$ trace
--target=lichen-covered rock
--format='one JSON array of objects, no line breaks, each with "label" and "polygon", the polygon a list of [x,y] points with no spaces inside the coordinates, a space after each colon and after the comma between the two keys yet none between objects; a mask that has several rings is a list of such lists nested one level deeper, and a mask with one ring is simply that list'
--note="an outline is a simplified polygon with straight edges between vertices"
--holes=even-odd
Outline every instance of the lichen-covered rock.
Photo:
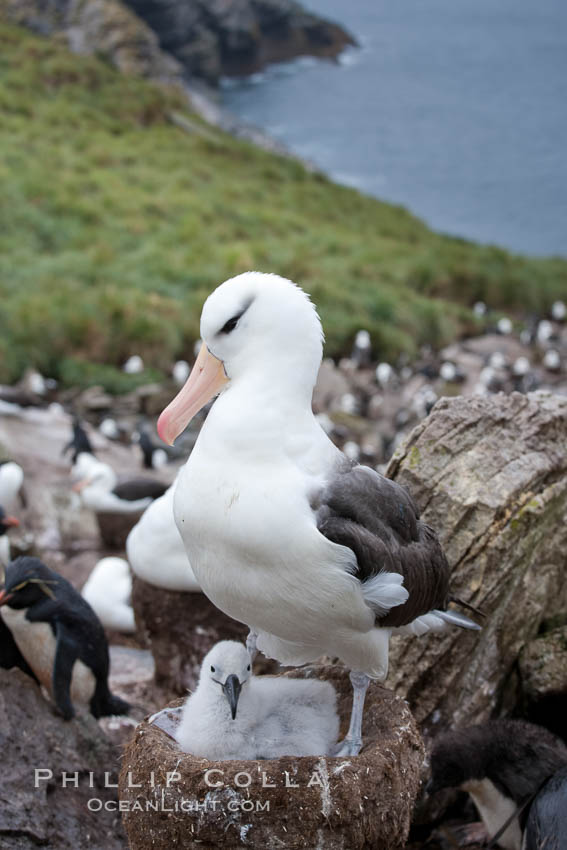
[{"label": "lichen-covered rock", "polygon": [[133,578],[132,601],[138,631],[148,643],[155,661],[155,683],[166,693],[184,695],[196,686],[203,657],[216,642],[226,639],[245,641],[249,630],[242,624],[228,617],[212,604],[204,594],[200,593],[167,590],[147,583],[134,574]]},{"label": "lichen-covered rock", "polygon": [[[120,782],[120,799],[127,810],[122,814],[131,850],[167,850],[177,847],[205,850],[247,847],[294,850],[320,847],[329,850],[397,850],[406,844],[413,804],[419,788],[419,775],[424,753],[421,739],[406,702],[378,684],[372,682],[367,693],[363,730],[365,744],[359,756],[346,758],[288,757],[266,760],[213,762],[181,752],[174,740],[157,727],[146,722],[139,726],[124,753]],[[331,680],[337,691],[343,734],[346,730],[353,694],[345,668],[311,668],[286,674],[301,677],[314,676]]]},{"label": "lichen-covered rock", "polygon": [[[75,850],[88,847],[94,850],[125,850],[126,843],[117,810],[116,789],[105,786],[115,782],[119,767],[118,754],[93,717],[87,713],[81,714],[71,721],[65,721],[54,713],[52,706],[44,699],[37,684],[20,670],[0,670],[0,748],[2,755],[2,780],[0,784],[0,846],[5,850],[32,850],[39,845],[50,850]],[[89,811],[88,802],[91,798],[101,801],[101,811]],[[63,787],[63,772],[68,776],[67,787]],[[89,788],[89,773],[92,772],[92,783]],[[75,772],[78,779],[78,788],[74,782]],[[103,807],[110,801],[109,810]]]},{"label": "lichen-covered rock", "polygon": [[25,26],[42,35],[59,35],[63,37],[71,50],[81,54],[96,54],[105,58],[121,71],[153,79],[180,83],[183,76],[182,66],[176,60],[161,49],[157,35],[129,8],[118,0],[61,0],[45,3],[40,0],[0,0],[0,16],[15,23]]},{"label": "lichen-covered rock", "polygon": [[530,701],[537,701],[555,694],[564,694],[567,702],[567,625],[543,634],[526,644],[520,653],[519,662],[520,679],[524,696]]},{"label": "lichen-covered rock", "polygon": [[527,395],[513,394],[504,396],[441,399],[394,456],[387,471],[395,480],[407,486],[422,512],[422,518],[437,530],[452,568],[452,593],[479,607],[486,615],[480,634],[452,628],[442,634],[413,638],[395,638],[392,642],[389,683],[406,697],[426,731],[486,721],[499,705],[507,678],[516,663],[522,646],[536,636],[542,620],[567,608],[567,584],[564,579],[567,536],[567,398],[539,392]]},{"label": "lichen-covered rock", "polygon": [[0,16],[44,35],[62,34],[72,51],[87,54],[95,53],[106,58],[120,70],[154,79],[180,83],[189,75],[216,86],[221,75],[250,73],[268,64],[302,55],[334,57],[355,40],[338,25],[309,13],[292,0],[123,0],[0,0]]},{"label": "lichen-covered rock", "polygon": [[349,44],[354,44],[354,39],[338,25],[307,12],[292,0],[124,0],[146,22],[159,37],[160,45],[180,62],[188,74],[215,85],[222,74],[241,74],[252,73],[268,64],[306,54],[318,56],[334,57]]}]

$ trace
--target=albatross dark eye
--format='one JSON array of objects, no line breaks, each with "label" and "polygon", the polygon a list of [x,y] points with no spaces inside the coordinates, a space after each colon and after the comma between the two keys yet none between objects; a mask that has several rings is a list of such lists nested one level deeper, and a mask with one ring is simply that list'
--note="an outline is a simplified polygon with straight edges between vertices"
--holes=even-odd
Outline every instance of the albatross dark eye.
[{"label": "albatross dark eye", "polygon": [[241,314],[240,314],[233,317],[226,322],[221,329],[220,333],[228,334],[234,330],[240,318]]},{"label": "albatross dark eye", "polygon": [[213,672],[215,672],[215,667],[211,665],[211,672],[215,673]]}]

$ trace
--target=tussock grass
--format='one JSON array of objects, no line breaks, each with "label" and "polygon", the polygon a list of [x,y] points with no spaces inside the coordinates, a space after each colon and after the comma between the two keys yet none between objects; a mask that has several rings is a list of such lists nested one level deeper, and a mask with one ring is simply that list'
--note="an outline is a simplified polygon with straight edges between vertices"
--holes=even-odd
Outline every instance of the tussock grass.
[{"label": "tussock grass", "polygon": [[168,118],[188,111],[181,95],[118,73],[98,59],[73,56],[57,44],[0,24],[0,381],[17,380],[26,364],[65,381],[100,381],[110,388],[116,385],[116,369],[132,352],[140,353],[151,368],[164,371],[174,358],[191,355],[203,299],[223,279],[252,268],[291,277],[309,291],[320,308],[327,337],[327,355],[346,353],[358,328],[369,328],[378,358],[394,358],[403,351],[413,354],[422,342],[438,346],[475,327],[470,307],[478,298],[517,315],[547,309],[552,300],[567,294],[567,263],[559,259],[539,260],[513,256],[503,250],[436,234],[402,208],[378,202],[306,171],[299,162],[269,154],[218,132],[187,134]]}]

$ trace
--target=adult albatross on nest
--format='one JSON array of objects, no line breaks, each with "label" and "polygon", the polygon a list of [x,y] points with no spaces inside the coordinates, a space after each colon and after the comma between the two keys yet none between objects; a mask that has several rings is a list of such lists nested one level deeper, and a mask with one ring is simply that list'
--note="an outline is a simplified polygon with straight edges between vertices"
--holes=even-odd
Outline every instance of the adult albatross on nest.
[{"label": "adult albatross on nest", "polygon": [[361,747],[362,708],[369,677],[383,680],[387,675],[389,639],[393,629],[402,627],[416,634],[448,622],[478,629],[468,618],[444,610],[448,600],[449,567],[434,531],[419,520],[417,509],[405,489],[368,468],[352,464],[329,439],[312,414],[311,397],[322,355],[323,332],[314,305],[298,286],[279,276],[250,272],[224,282],[206,299],[201,318],[202,348],[186,384],[162,414],[157,426],[161,438],[170,445],[207,401],[219,393],[177,484],[174,502],[175,518],[196,576],[204,593],[226,614],[248,625],[261,651],[287,665],[302,665],[324,654],[340,657],[350,669],[355,694],[349,731],[337,755],[356,755]]}]

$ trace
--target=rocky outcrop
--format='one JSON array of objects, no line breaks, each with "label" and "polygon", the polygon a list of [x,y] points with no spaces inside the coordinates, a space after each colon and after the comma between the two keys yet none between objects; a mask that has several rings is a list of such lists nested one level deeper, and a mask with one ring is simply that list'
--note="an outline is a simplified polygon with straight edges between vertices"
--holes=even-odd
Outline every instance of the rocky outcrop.
[{"label": "rocky outcrop", "polygon": [[14,23],[25,26],[42,35],[60,35],[72,51],[87,55],[95,54],[107,60],[121,71],[166,82],[180,82],[184,72],[180,64],[160,48],[158,37],[144,21],[118,0],[34,0],[0,0],[0,16]]},{"label": "rocky outcrop", "polygon": [[268,64],[303,55],[334,57],[355,40],[338,25],[309,13],[292,0],[123,0],[0,0],[0,16],[44,35],[62,34],[71,50],[84,54],[96,54],[105,58],[122,71],[162,81],[180,82],[185,78],[193,78],[216,86],[221,75],[249,74]]},{"label": "rocky outcrop", "polygon": [[520,654],[518,667],[519,675],[518,687],[520,708],[530,720],[545,725],[567,741],[567,732],[565,724],[565,718],[567,714],[567,624],[544,632],[525,645]]},{"label": "rocky outcrop", "polygon": [[485,721],[502,705],[507,679],[514,669],[522,646],[536,636],[542,620],[567,609],[567,585],[564,580],[567,528],[567,398],[546,393],[514,394],[440,400],[392,459],[388,471],[391,477],[408,487],[422,512],[422,518],[437,530],[452,568],[452,592],[486,612],[482,633],[473,633],[453,628],[440,635],[392,639],[390,684],[406,697],[426,731]]},{"label": "rocky outcrop", "polygon": [[[34,681],[18,670],[0,670],[0,749],[2,753],[2,780],[0,788],[0,846],[5,850],[31,850],[39,845],[50,850],[75,850],[88,847],[94,850],[126,850],[127,845],[117,810],[116,789],[106,786],[116,782],[119,765],[117,753],[93,717],[85,712],[68,723],[56,715]],[[87,803],[93,799],[101,802],[101,809],[95,812]],[[64,772],[68,778],[67,787],[62,787]]]},{"label": "rocky outcrop", "polygon": [[[418,789],[424,747],[406,702],[374,682],[367,692],[363,729],[365,745],[359,756],[346,758],[288,757],[258,761],[210,761],[180,752],[176,742],[157,726],[144,722],[137,729],[124,754],[120,782],[120,798],[129,809],[123,816],[131,850],[165,850],[174,847],[205,849],[251,847],[289,849],[323,847],[327,850],[397,850],[404,847],[408,833],[412,808]],[[345,669],[329,667],[296,670],[290,676],[326,678],[333,682],[339,697],[338,706],[344,733],[348,724],[353,692]]]},{"label": "rocky outcrop", "polygon": [[216,84],[221,75],[240,75],[252,73],[268,64],[307,54],[332,58],[348,45],[355,43],[353,38],[336,24],[306,12],[300,5],[290,0],[183,0],[125,0],[128,4],[158,35],[162,48],[172,54],[183,66],[189,75]]}]

